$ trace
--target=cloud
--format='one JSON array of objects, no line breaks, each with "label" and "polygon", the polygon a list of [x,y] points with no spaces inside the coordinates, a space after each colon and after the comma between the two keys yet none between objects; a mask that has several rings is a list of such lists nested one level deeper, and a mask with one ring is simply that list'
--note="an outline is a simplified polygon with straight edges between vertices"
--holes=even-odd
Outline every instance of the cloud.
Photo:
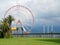
[{"label": "cloud", "polygon": [[[60,22],[60,0],[0,0],[0,15],[1,13],[0,17],[2,15],[4,15],[5,11],[12,6],[18,4],[26,6],[24,5],[27,5],[30,9],[31,7],[31,9],[34,14],[35,20],[37,20],[41,22],[42,23],[48,24],[46,23],[51,24],[55,23],[59,24]],[[38,22],[37,21],[37,23],[38,23]]]},{"label": "cloud", "polygon": [[24,4],[28,2],[32,0],[11,0],[9,1],[13,4],[21,4],[19,5]]},{"label": "cloud", "polygon": [[60,7],[59,9],[60,5],[60,2],[59,4],[60,0],[40,0],[36,1],[38,0],[34,0],[29,3],[27,4],[32,8],[33,8],[34,11],[37,11],[45,13],[54,12],[52,13],[59,11],[60,11]]},{"label": "cloud", "polygon": [[[3,16],[6,10],[10,8],[12,6],[17,4],[24,5],[28,2],[32,0],[0,0],[0,17],[3,18]],[[1,15],[2,15],[2,16],[1,17]]]},{"label": "cloud", "polygon": [[[32,9],[32,12],[34,12],[35,14],[34,16],[35,16],[35,20],[37,20],[37,24],[39,22],[39,25],[41,22],[42,24],[59,24],[60,23],[60,0],[33,0],[33,1],[27,3],[28,5]],[[40,21],[40,22],[39,21]]]},{"label": "cloud", "polygon": [[0,0],[0,8],[2,9],[6,9],[6,8],[17,4],[24,5],[28,2],[32,0]]}]

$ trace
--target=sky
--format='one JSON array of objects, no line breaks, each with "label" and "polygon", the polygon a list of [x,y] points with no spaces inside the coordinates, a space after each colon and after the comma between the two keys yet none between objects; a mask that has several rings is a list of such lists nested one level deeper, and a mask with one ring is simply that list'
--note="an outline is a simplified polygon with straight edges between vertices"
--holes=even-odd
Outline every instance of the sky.
[{"label": "sky", "polygon": [[[38,25],[51,25],[60,26],[60,0],[0,0],[0,21],[2,19],[4,15],[6,10],[10,8],[12,6],[18,4],[25,6],[31,9],[32,12],[34,16],[34,26]],[[40,26],[38,26],[38,27],[39,27]]]}]

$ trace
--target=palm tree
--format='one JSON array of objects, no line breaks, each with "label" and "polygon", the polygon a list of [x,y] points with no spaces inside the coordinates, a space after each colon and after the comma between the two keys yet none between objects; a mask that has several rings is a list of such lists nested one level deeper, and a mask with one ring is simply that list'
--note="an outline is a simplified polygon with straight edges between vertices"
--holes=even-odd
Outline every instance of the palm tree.
[{"label": "palm tree", "polygon": [[9,24],[10,30],[9,32],[11,36],[12,30],[11,32],[11,27],[12,21],[16,20],[10,15],[7,17],[7,23]]},{"label": "palm tree", "polygon": [[2,23],[3,23],[1,27],[1,29],[6,37],[7,34],[7,37],[10,37],[11,33],[11,24],[14,19],[10,14],[9,16],[3,19]]},{"label": "palm tree", "polygon": [[8,22],[7,24],[7,19],[5,19],[7,18],[3,19],[1,27],[1,29],[5,37],[6,37],[6,33],[10,31],[10,28]]},{"label": "palm tree", "polygon": [[5,33],[9,31],[10,29],[10,28],[7,22],[3,22],[2,26],[0,27],[2,27],[2,31]]},{"label": "palm tree", "polygon": [[10,15],[7,17],[7,22],[9,25],[10,27],[12,22],[12,21],[16,20]]}]

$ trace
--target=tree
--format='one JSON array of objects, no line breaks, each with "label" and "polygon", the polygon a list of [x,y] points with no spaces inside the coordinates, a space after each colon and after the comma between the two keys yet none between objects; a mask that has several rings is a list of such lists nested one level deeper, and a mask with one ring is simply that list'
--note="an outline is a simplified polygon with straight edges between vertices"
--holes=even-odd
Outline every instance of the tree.
[{"label": "tree", "polygon": [[5,36],[6,37],[10,37],[11,33],[11,24],[14,19],[10,14],[8,17],[4,18],[2,22],[1,29]]},{"label": "tree", "polygon": [[12,21],[16,20],[10,15],[5,19],[7,19],[7,23],[8,23],[10,27],[12,22]]}]

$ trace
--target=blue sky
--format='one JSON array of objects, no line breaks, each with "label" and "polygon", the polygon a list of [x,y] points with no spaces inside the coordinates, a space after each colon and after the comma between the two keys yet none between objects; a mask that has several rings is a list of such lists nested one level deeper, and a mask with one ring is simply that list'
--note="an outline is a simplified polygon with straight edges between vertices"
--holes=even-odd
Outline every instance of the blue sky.
[{"label": "blue sky", "polygon": [[[34,24],[35,22],[34,26],[38,25],[51,25],[60,26],[60,0],[0,0],[0,21],[2,19],[6,10],[12,6],[18,4],[23,5],[30,8],[34,15]],[[38,27],[40,26],[36,26]]]}]

